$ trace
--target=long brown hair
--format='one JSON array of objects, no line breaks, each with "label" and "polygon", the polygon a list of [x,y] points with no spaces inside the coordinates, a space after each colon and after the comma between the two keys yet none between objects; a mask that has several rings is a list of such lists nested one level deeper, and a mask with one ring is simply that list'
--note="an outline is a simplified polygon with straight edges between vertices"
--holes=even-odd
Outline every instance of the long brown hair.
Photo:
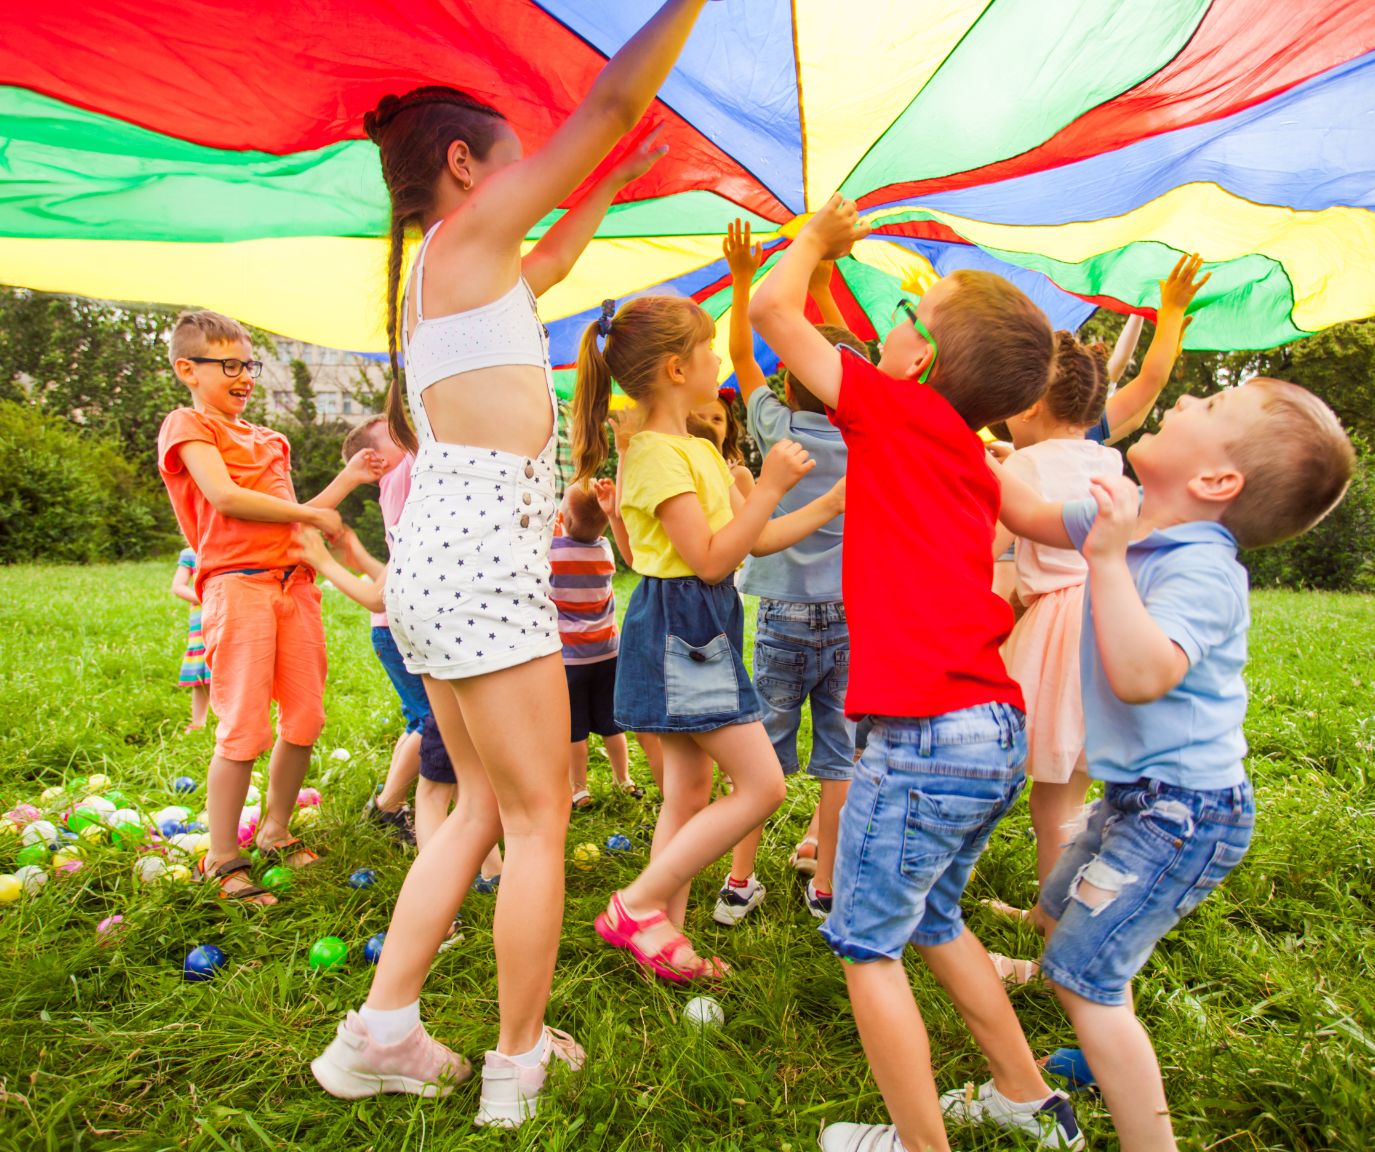
[{"label": "long brown hair", "polygon": [[391,209],[388,257],[387,330],[392,374],[385,409],[392,439],[412,453],[417,449],[417,439],[408,419],[400,381],[398,342],[401,273],[407,228],[417,226],[434,207],[437,181],[447,166],[449,145],[461,139],[478,160],[486,158],[506,118],[497,109],[460,90],[444,86],[424,86],[400,96],[387,95],[363,119],[364,130],[379,148],[383,177],[390,195]]},{"label": "long brown hair", "polygon": [[573,456],[576,469],[575,484],[596,475],[608,458],[607,422],[613,380],[637,403],[649,398],[662,360],[671,355],[688,358],[696,344],[711,338],[715,328],[711,316],[689,299],[670,296],[642,296],[625,302],[611,319],[602,346],[598,343],[604,324],[594,321],[584,333],[579,352],[573,408]]},{"label": "long brown hair", "polygon": [[1087,428],[1098,422],[1105,408],[1108,388],[1108,351],[1102,343],[1082,344],[1067,330],[1058,330],[1055,334],[1055,354],[1052,366],[1051,380],[1043,401],[1052,416],[1061,423],[1076,428]]}]

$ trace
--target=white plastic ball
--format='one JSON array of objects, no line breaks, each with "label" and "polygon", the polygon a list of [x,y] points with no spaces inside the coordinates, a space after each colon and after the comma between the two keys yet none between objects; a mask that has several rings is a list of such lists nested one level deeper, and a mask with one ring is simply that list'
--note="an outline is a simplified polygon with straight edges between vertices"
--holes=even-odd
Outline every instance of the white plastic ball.
[{"label": "white plastic ball", "polygon": [[14,876],[21,884],[25,893],[29,895],[35,895],[48,881],[49,877],[47,872],[42,868],[36,865],[26,865],[16,870]]},{"label": "white plastic ball", "polygon": [[56,840],[58,835],[56,827],[50,822],[46,820],[37,820],[25,826],[22,832],[22,843],[27,846],[40,843],[48,844]]},{"label": "white plastic ball", "polygon": [[330,754],[330,758],[335,761],[346,762],[351,759],[351,752],[343,747],[339,747],[332,750]]},{"label": "white plastic ball", "polygon": [[93,793],[103,792],[109,788],[111,783],[109,777],[104,774],[93,774],[88,779],[86,785],[89,790]]},{"label": "white plastic ball", "polygon": [[190,819],[190,813],[187,808],[180,806],[167,806],[155,813],[152,818],[152,823],[159,828],[166,822],[185,823]]},{"label": "white plastic ball", "polygon": [[105,816],[115,811],[116,807],[113,803],[101,796],[91,795],[77,803],[76,808],[85,808],[101,816]]},{"label": "white plastic ball", "polygon": [[725,1021],[724,1013],[719,1003],[710,997],[698,996],[688,1001],[682,1011],[683,1022],[700,1027],[720,1027]]},{"label": "white plastic ball", "polygon": [[134,869],[136,878],[141,882],[146,884],[155,882],[163,878],[168,872],[168,864],[162,857],[155,855],[145,855],[136,862]]},{"label": "white plastic ball", "polygon": [[140,827],[144,827],[144,820],[141,814],[132,808],[121,808],[108,813],[103,820],[110,828],[117,828],[124,824],[133,824]]}]

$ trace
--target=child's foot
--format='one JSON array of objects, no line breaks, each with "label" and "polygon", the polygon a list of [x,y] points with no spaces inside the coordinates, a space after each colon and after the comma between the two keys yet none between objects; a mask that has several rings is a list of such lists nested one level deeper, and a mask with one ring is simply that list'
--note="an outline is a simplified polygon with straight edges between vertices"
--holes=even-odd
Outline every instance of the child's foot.
[{"label": "child's foot", "polygon": [[342,1099],[359,1099],[385,1093],[407,1093],[430,1097],[450,1095],[455,1085],[471,1077],[472,1069],[469,1061],[431,1038],[422,1024],[418,1024],[401,1042],[384,1046],[374,1040],[362,1018],[350,1010],[338,1027],[335,1039],[310,1066],[316,1080],[329,1094]]},{"label": "child's foot", "polygon": [[583,811],[593,806],[594,802],[593,798],[588,790],[584,788],[578,790],[572,795],[571,808],[573,812]]},{"label": "child's foot", "polygon": [[253,883],[250,874],[251,862],[240,857],[234,857],[215,863],[207,856],[201,858],[196,867],[197,874],[202,881],[218,881],[220,898],[269,907],[279,902],[268,890]]},{"label": "child's foot", "polygon": [[668,982],[682,984],[700,980],[722,979],[729,974],[729,969],[717,956],[709,960],[698,955],[682,932],[673,926],[663,911],[655,911],[636,918],[626,909],[619,893],[614,893],[606,910],[596,918],[594,926],[598,934],[613,947],[629,951],[636,961],[655,976]]},{"label": "child's foot", "polygon": [[645,794],[643,788],[639,787],[632,779],[627,779],[623,781],[617,781],[616,786],[619,790],[632,798],[638,800],[643,798]]},{"label": "child's foot", "polygon": [[413,813],[409,805],[404,803],[396,810],[385,810],[378,807],[376,795],[368,800],[364,810],[364,817],[387,830],[403,843],[414,846],[416,842]]},{"label": "child's foot", "polygon": [[817,864],[818,840],[810,835],[797,844],[789,859],[790,866],[800,874],[810,877],[815,875]]},{"label": "child's foot", "polygon": [[818,1146],[825,1152],[905,1152],[904,1146],[899,1139],[895,1126],[845,1123],[824,1125],[818,1137]]},{"label": "child's foot", "polygon": [[204,724],[188,723],[183,730],[184,735],[204,730]]},{"label": "child's foot", "polygon": [[976,1089],[971,1083],[963,1089],[946,1092],[939,1098],[943,1112],[949,1119],[971,1123],[993,1123],[1006,1128],[1013,1128],[1037,1137],[1037,1147],[1059,1151],[1083,1149],[1085,1141],[1067,1095],[1061,1091],[1050,1092],[1043,1098],[1026,1102],[1014,1102],[999,1092],[991,1080]]},{"label": "child's foot", "polygon": [[825,920],[831,913],[833,902],[833,895],[828,892],[820,892],[816,887],[814,880],[809,880],[806,887],[805,896],[806,907],[812,916],[819,920]]},{"label": "child's foot", "polygon": [[1028,909],[1019,908],[1008,903],[997,899],[984,899],[979,902],[998,915],[1024,922],[1030,919],[1032,912]]},{"label": "child's foot", "polygon": [[766,890],[753,873],[743,883],[728,875],[727,881],[719,891],[712,917],[715,922],[727,927],[737,925],[765,900]]},{"label": "child's foot", "polygon": [[482,1086],[478,1113],[473,1120],[475,1125],[515,1128],[536,1115],[540,1096],[552,1061],[559,1060],[572,1071],[580,1070],[585,1060],[585,1052],[569,1034],[545,1026],[542,1037],[543,1050],[535,1064],[528,1066],[518,1059],[493,1050],[486,1053],[482,1073]]},{"label": "child's foot", "polygon": [[301,839],[287,834],[279,838],[260,830],[257,842],[258,854],[264,862],[293,869],[299,869],[307,867],[320,859],[319,854],[307,847]]},{"label": "child's foot", "polygon": [[438,951],[442,953],[464,941],[463,923],[461,915],[455,915],[451,924],[446,931],[446,938],[440,945]]},{"label": "child's foot", "polygon": [[1003,982],[1009,986],[1023,986],[1034,982],[1040,978],[1040,970],[1038,962],[1030,960],[1009,957],[1001,953],[989,952],[988,956]]}]

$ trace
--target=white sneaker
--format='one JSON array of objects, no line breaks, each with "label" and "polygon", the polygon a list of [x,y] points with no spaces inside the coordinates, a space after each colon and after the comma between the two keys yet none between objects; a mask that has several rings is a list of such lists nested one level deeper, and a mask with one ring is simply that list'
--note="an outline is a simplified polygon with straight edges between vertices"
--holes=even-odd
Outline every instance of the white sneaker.
[{"label": "white sneaker", "polygon": [[945,1092],[940,1098],[942,1110],[948,1118],[969,1123],[993,1123],[1003,1127],[1017,1129],[1037,1137],[1037,1147],[1064,1152],[1084,1148],[1085,1140],[1067,1095],[1061,1091],[1050,1092],[1042,1099],[1021,1103],[1012,1101],[998,1091],[991,1079],[976,1090],[970,1084],[964,1089]]},{"label": "white sneaker", "polygon": [[325,1090],[338,1098],[354,1100],[385,1093],[408,1093],[427,1097],[448,1096],[457,1084],[471,1077],[472,1068],[467,1060],[431,1038],[420,1023],[397,1044],[381,1045],[373,1038],[360,1014],[350,1010],[338,1027],[335,1038],[323,1053],[312,1062],[311,1069],[316,1079]]},{"label": "white sneaker", "polygon": [[742,888],[731,885],[729,877],[718,893],[718,897],[712,916],[713,920],[720,925],[731,927],[738,924],[764,901],[766,894],[766,888],[756,880],[755,874],[751,874],[746,885]]},{"label": "white sneaker", "polygon": [[825,1152],[905,1152],[904,1146],[899,1139],[895,1126],[845,1123],[824,1125],[818,1137],[818,1146]]},{"label": "white sneaker", "polygon": [[539,1063],[530,1067],[524,1067],[508,1056],[493,1050],[485,1053],[479,1109],[473,1121],[475,1125],[517,1128],[537,1113],[539,1099],[547,1077],[551,1060],[559,1059],[573,1071],[580,1070],[586,1058],[584,1050],[566,1033],[546,1026],[544,1030],[545,1051]]}]

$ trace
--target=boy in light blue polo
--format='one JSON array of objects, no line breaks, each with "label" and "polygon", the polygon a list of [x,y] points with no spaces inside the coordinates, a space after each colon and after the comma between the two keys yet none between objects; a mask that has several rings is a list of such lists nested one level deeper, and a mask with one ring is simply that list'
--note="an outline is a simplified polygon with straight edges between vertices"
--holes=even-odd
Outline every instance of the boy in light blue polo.
[{"label": "boy in light blue polo", "polygon": [[[1040,908],[1055,925],[1041,964],[1071,1020],[1112,1116],[1124,1152],[1175,1148],[1157,1057],[1132,1007],[1130,984],[1162,938],[1240,863],[1250,843],[1256,810],[1244,760],[1246,634],[1249,623],[1247,576],[1236,550],[1277,543],[1308,530],[1339,502],[1353,473],[1354,453],[1336,417],[1320,400],[1291,383],[1256,379],[1202,401],[1186,396],[1164,416],[1159,432],[1144,437],[1127,453],[1142,487],[1120,477],[1095,479],[1092,500],[1049,505],[1009,475],[1003,475],[1003,522],[1018,536],[1083,551],[1089,566],[1081,656],[1089,774],[1106,785],[1083,830],[1065,851],[1041,891]],[[947,1111],[979,1118],[980,1101],[951,1093]]]}]

